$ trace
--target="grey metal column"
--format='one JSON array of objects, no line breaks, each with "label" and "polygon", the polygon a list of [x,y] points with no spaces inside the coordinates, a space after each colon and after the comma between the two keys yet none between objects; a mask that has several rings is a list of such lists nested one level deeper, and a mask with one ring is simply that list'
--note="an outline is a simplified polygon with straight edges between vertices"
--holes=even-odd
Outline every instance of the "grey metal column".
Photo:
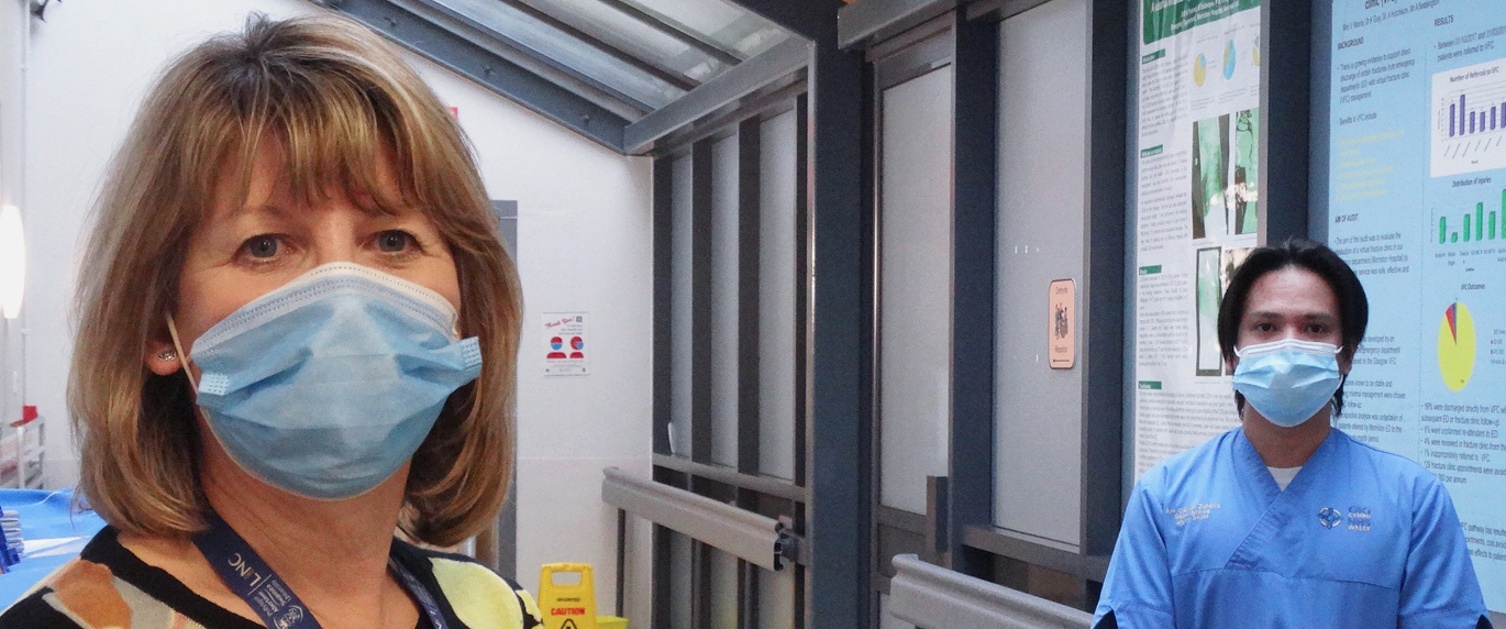
[{"label": "grey metal column", "polygon": [[[1262,210],[1260,232],[1267,243],[1277,243],[1291,236],[1307,236],[1311,70],[1312,9],[1309,0],[1269,0],[1261,4],[1262,19],[1261,32],[1263,60],[1260,68],[1261,78],[1259,157],[1260,179],[1258,193]],[[1264,176],[1274,172],[1280,176]]]},{"label": "grey metal column", "polygon": [[691,151],[691,226],[692,238],[691,253],[692,311],[690,328],[692,353],[691,412],[691,430],[690,459],[700,463],[711,463],[712,438],[711,381],[704,375],[710,373],[712,354],[711,332],[712,304],[711,286],[712,280],[711,259],[712,225],[712,158],[710,142],[700,141],[693,145]]},{"label": "grey metal column", "polygon": [[670,434],[672,401],[671,387],[675,386],[671,378],[673,354],[670,342],[672,333],[673,251],[673,157],[666,156],[653,159],[653,216],[654,232],[653,291],[654,295],[653,324],[653,453],[669,455],[672,451]]},{"label": "grey metal column", "polygon": [[811,414],[807,423],[807,448],[810,496],[807,537],[812,552],[806,588],[806,617],[810,626],[828,628],[867,627],[869,622],[869,486],[866,480],[869,458],[872,326],[871,225],[867,210],[871,202],[863,156],[870,153],[864,99],[864,65],[860,54],[840,50],[837,45],[839,0],[733,0],[740,5],[816,43],[809,72],[808,194],[810,218],[814,223],[814,270]]},{"label": "grey metal column", "polygon": [[[1128,35],[1129,4],[1118,0],[1093,0],[1088,7],[1091,32],[1089,58],[1091,76],[1088,86],[1089,146],[1088,164],[1088,230],[1084,263],[1086,270],[1083,292],[1097,306],[1083,316],[1085,334],[1082,446],[1081,554],[1089,557],[1110,555],[1119,529],[1122,512],[1124,333],[1123,309],[1114,307],[1124,301],[1126,203],[1125,199],[1127,140],[1123,131],[1127,128],[1127,80],[1123,65],[1130,46]],[[1089,608],[1097,601],[1098,585],[1090,580],[1086,591]]]},{"label": "grey metal column", "polygon": [[873,291],[871,270],[871,196],[862,156],[871,153],[871,138],[866,136],[868,108],[864,106],[864,67],[860,56],[835,49],[835,6],[832,2],[830,24],[815,48],[810,83],[811,218],[814,222],[814,328],[811,413],[807,433],[810,498],[807,535],[813,550],[807,589],[807,619],[822,628],[867,627],[869,617],[869,482],[873,328]]},{"label": "grey metal column", "polygon": [[995,225],[997,206],[997,175],[999,26],[991,20],[968,21],[960,9],[953,15],[954,112],[953,317],[952,416],[950,444],[948,544],[943,550],[950,558],[950,567],[970,576],[988,578],[992,570],[991,554],[967,546],[960,533],[968,526],[991,526],[993,519],[994,477],[993,451],[994,435]]}]

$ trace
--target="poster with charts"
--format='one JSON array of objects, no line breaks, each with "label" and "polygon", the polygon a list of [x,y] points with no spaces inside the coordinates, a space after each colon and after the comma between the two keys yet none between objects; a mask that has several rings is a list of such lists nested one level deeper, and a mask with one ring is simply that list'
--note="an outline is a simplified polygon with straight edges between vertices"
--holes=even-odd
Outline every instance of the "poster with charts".
[{"label": "poster with charts", "polygon": [[1136,479],[1162,459],[1198,445],[1238,424],[1230,381],[1217,341],[1218,310],[1231,272],[1257,243],[1260,218],[1258,146],[1261,48],[1261,12],[1258,0],[1143,0],[1139,54],[1137,159],[1135,320],[1134,473]]},{"label": "poster with charts", "polygon": [[1444,481],[1455,503],[1490,610],[1506,611],[1506,425],[1506,262],[1506,4],[1496,0],[1339,0],[1332,5],[1328,241],[1359,273],[1370,300],[1371,321],[1346,388],[1346,410],[1337,424],[1355,437],[1416,460]]}]

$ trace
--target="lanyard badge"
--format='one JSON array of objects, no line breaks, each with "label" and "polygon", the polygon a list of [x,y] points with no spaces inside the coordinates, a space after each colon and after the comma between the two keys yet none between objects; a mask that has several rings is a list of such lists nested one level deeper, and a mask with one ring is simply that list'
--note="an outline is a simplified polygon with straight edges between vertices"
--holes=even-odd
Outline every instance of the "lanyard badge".
[{"label": "lanyard badge", "polygon": [[[260,557],[247,542],[216,514],[211,511],[206,514],[209,525],[207,530],[193,535],[192,539],[225,584],[260,616],[264,625],[272,629],[321,629],[321,625],[292,590]],[[389,568],[427,617],[434,629],[448,628],[436,599],[411,572],[394,559],[389,558]]]}]

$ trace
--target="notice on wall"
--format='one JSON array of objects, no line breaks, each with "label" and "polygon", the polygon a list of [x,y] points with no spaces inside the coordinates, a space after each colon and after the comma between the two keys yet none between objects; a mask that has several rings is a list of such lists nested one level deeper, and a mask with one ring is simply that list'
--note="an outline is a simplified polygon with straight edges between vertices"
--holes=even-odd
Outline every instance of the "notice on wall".
[{"label": "notice on wall", "polygon": [[1049,366],[1053,369],[1071,369],[1075,364],[1075,350],[1076,346],[1074,324],[1076,320],[1076,300],[1075,281],[1071,279],[1053,280],[1048,286],[1048,319],[1047,342]]},{"label": "notice on wall", "polygon": [[588,347],[586,342],[588,314],[584,312],[558,312],[543,314],[544,364],[544,376],[583,376],[589,374]]},{"label": "notice on wall", "polygon": [[1230,273],[1257,243],[1260,219],[1258,156],[1261,43],[1261,13],[1258,0],[1144,0],[1138,88],[1138,193],[1136,201],[1136,257],[1134,461],[1136,479],[1160,460],[1204,442],[1238,423],[1231,383],[1217,341],[1218,310]]},{"label": "notice on wall", "polygon": [[1496,0],[1339,0],[1333,6],[1331,78],[1329,244],[1357,270],[1370,300],[1370,323],[1345,389],[1345,409],[1337,425],[1357,438],[1417,460],[1445,483],[1458,510],[1490,610],[1506,610],[1506,401],[1506,247],[1506,5]]}]

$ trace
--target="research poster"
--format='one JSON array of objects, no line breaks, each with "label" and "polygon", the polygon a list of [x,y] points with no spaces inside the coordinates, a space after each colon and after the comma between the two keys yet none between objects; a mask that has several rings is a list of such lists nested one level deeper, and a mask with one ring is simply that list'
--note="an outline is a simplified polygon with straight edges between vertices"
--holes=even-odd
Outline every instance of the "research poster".
[{"label": "research poster", "polygon": [[1506,351],[1506,4],[1497,0],[1341,0],[1333,4],[1328,241],[1359,273],[1370,300],[1370,324],[1346,388],[1345,411],[1338,424],[1357,438],[1417,460],[1445,482],[1455,503],[1490,610],[1506,610]]},{"label": "research poster", "polygon": [[1142,4],[1142,29],[1139,52],[1136,226],[1135,393],[1134,466],[1136,479],[1160,460],[1204,442],[1238,423],[1229,374],[1225,370],[1217,339],[1218,309],[1230,274],[1257,242],[1260,216],[1258,156],[1261,43],[1261,13],[1258,0],[1145,0]]}]

